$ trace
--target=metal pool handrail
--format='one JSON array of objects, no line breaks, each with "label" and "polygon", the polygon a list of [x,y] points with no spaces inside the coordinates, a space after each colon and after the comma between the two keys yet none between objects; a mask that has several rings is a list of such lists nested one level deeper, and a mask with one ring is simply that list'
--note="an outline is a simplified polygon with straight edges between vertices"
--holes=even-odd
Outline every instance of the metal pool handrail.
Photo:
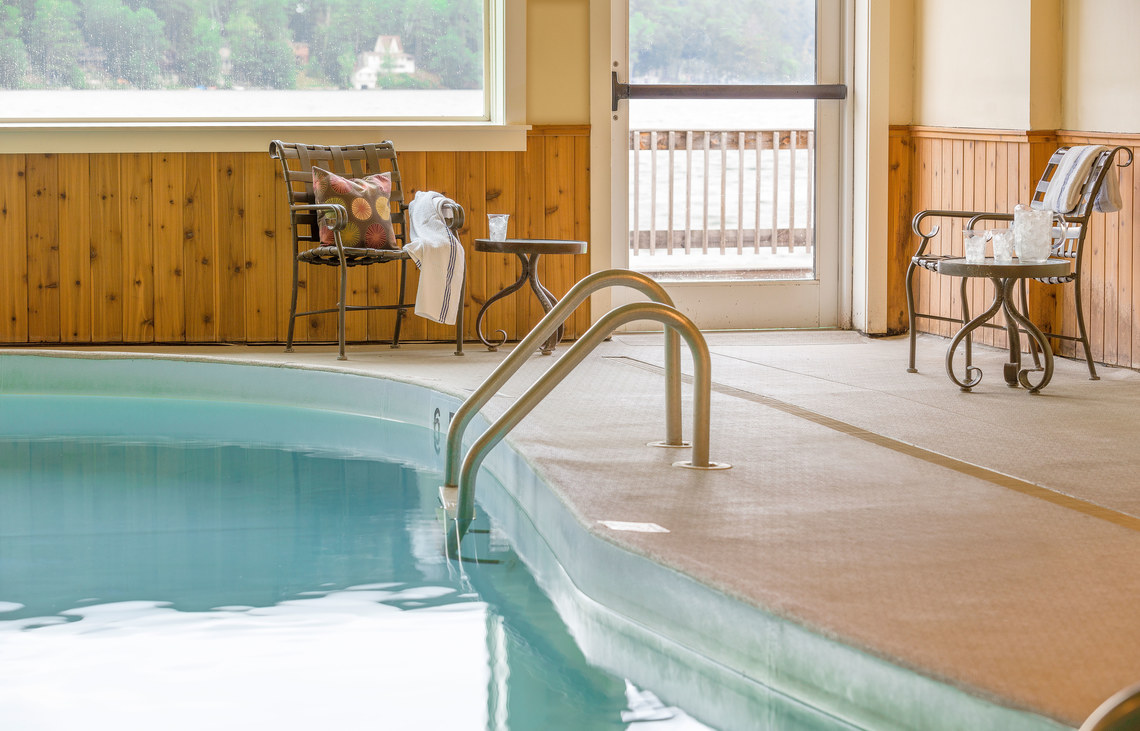
[{"label": "metal pool handrail", "polygon": [[[458,484],[463,434],[471,419],[518,370],[536,348],[550,337],[591,293],[606,287],[626,286],[640,291],[651,299],[672,307],[673,301],[659,283],[644,274],[628,270],[612,269],[594,273],[582,279],[573,287],[463,403],[452,418],[448,430],[444,488],[455,488]],[[688,446],[682,439],[680,394],[681,390],[680,355],[679,339],[673,330],[665,328],[666,440],[659,445],[681,447]]]},{"label": "metal pool handrail", "polygon": [[1109,698],[1091,714],[1080,727],[1079,731],[1128,731],[1137,728],[1140,723],[1140,682],[1120,690]]},{"label": "metal pool handrail", "polygon": [[460,473],[455,513],[455,528],[447,527],[448,555],[458,556],[459,543],[474,517],[474,478],[485,456],[516,425],[575,367],[616,328],[635,320],[653,320],[680,334],[689,346],[694,362],[694,397],[692,455],[691,461],[674,463],[675,465],[700,469],[727,469],[730,465],[710,462],[708,457],[711,402],[711,359],[704,337],[690,319],[675,309],[664,304],[643,302],[629,304],[616,308],[601,318],[544,374],[497,419],[474,443],[464,459]]}]

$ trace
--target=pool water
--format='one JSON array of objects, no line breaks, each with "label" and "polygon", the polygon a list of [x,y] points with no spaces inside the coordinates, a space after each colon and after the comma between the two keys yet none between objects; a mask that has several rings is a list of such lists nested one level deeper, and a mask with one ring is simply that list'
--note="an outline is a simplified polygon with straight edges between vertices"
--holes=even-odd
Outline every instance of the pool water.
[{"label": "pool water", "polygon": [[500,532],[482,515],[470,540],[478,560],[446,561],[435,503],[438,474],[395,463],[291,449],[72,438],[0,440],[0,727],[25,730],[88,727],[187,729],[218,728],[518,729],[705,728],[683,713],[586,660],[550,602]]}]

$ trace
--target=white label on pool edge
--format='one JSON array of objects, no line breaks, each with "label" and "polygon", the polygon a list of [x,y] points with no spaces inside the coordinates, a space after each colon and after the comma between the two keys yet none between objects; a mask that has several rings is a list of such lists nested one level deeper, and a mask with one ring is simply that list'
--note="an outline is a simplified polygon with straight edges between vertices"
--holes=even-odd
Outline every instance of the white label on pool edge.
[{"label": "white label on pool edge", "polygon": [[598,523],[612,530],[619,531],[654,533],[667,533],[671,531],[654,523],[615,521],[599,520]]}]

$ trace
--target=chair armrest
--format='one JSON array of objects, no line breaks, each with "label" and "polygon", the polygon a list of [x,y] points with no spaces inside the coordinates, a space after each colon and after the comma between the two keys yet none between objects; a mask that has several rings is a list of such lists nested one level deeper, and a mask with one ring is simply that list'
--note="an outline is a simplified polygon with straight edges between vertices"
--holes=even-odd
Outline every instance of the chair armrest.
[{"label": "chair armrest", "polygon": [[464,225],[465,221],[465,212],[462,206],[449,198],[443,201],[441,208],[446,226],[454,232],[458,232]]},{"label": "chair armrest", "polygon": [[912,220],[912,231],[926,241],[938,234],[940,227],[935,225],[929,233],[923,233],[919,225],[926,217],[935,217],[968,219],[972,222],[988,216],[1004,216],[1010,214],[992,214],[987,212],[977,211],[931,210],[924,210],[916,214]]},{"label": "chair armrest", "polygon": [[290,212],[307,211],[324,211],[327,215],[319,217],[325,221],[330,221],[329,213],[333,214],[331,221],[328,226],[331,230],[338,231],[342,230],[347,226],[348,220],[347,210],[342,204],[332,203],[323,203],[319,204],[296,204],[290,206]]}]

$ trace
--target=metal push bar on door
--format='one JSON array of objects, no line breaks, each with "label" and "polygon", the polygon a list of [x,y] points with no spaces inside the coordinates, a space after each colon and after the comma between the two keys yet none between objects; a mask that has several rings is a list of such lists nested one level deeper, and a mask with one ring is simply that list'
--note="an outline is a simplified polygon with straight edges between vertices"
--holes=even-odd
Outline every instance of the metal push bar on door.
[{"label": "metal push bar on door", "polygon": [[776,84],[744,85],[652,84],[630,84],[619,82],[617,72],[611,72],[612,84],[612,111],[618,111],[618,102],[623,99],[659,99],[663,98],[686,99],[830,99],[841,100],[847,98],[847,89],[845,84],[818,84],[798,85]]}]

